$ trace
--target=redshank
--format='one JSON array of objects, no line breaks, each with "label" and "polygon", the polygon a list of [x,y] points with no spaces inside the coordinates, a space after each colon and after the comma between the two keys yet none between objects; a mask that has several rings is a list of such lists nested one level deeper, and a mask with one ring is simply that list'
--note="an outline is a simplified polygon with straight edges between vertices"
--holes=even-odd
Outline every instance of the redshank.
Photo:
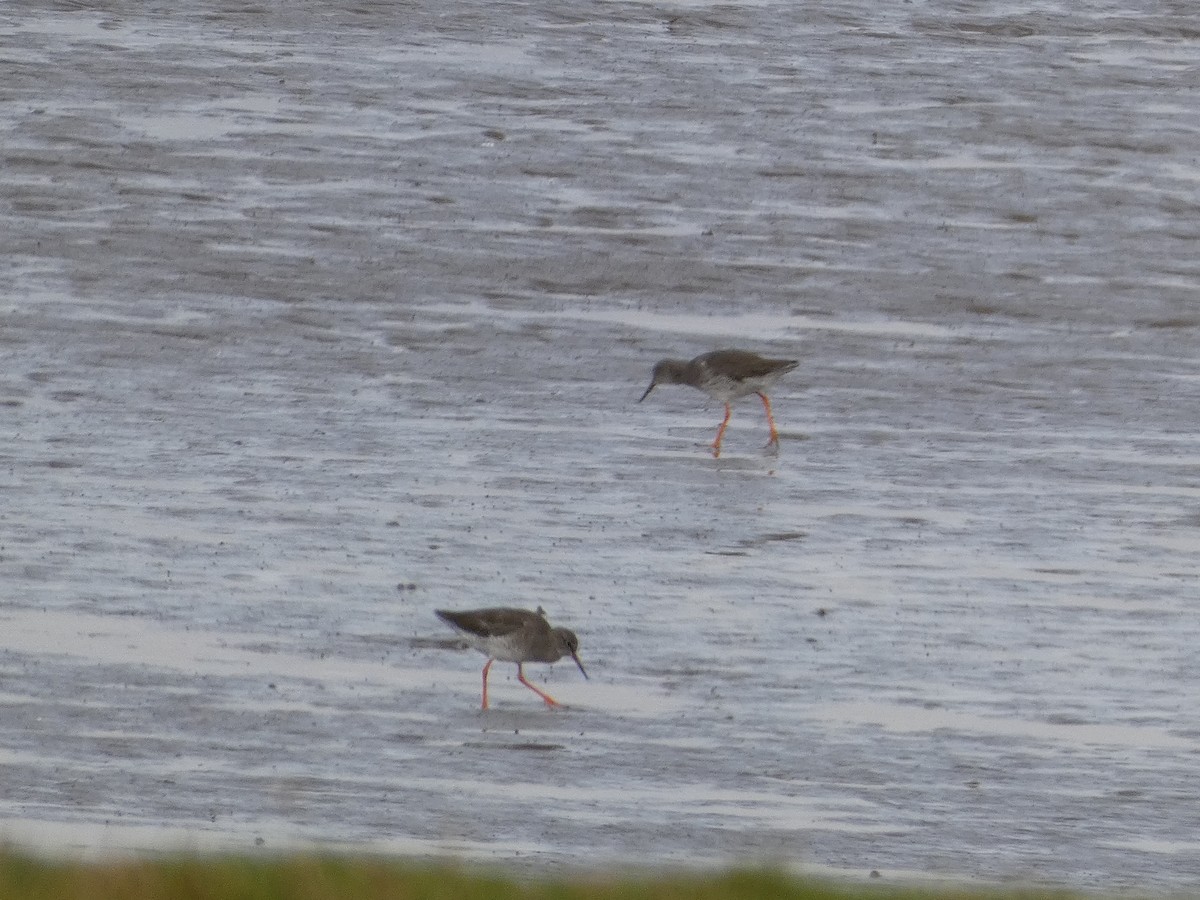
[{"label": "redshank", "polygon": [[722,438],[730,420],[733,400],[756,393],[763,403],[770,429],[769,446],[778,446],[779,437],[767,392],[780,377],[798,365],[797,360],[769,359],[747,351],[732,349],[722,349],[703,354],[689,361],[674,359],[664,359],[655,364],[651,383],[638,402],[642,402],[658,384],[682,384],[697,388],[725,404],[725,415],[712,445],[713,457],[719,457]]},{"label": "redshank", "polygon": [[516,662],[518,672],[518,680],[536,693],[552,708],[560,703],[525,679],[523,672],[523,662],[554,663],[567,654],[573,658],[584,677],[588,677],[577,654],[579,643],[577,636],[569,629],[550,626],[540,606],[536,612],[514,608],[488,608],[465,611],[436,610],[436,615],[466,636],[473,647],[489,657],[482,671],[483,684],[482,709],[488,710],[488,676],[490,668],[496,660]]}]

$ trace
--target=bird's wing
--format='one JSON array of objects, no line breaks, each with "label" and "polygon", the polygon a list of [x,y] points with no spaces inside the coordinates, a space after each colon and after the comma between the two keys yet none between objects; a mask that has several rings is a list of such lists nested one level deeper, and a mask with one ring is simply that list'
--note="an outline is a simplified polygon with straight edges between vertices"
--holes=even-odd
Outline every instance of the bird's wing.
[{"label": "bird's wing", "polygon": [[778,371],[783,363],[791,363],[785,370],[796,367],[797,361],[765,358],[749,351],[733,349],[712,351],[701,358],[701,364],[706,368],[713,366],[736,370],[742,373],[742,377],[753,378],[763,377]]},{"label": "bird's wing", "polygon": [[439,617],[458,628],[481,637],[502,637],[525,628],[531,619],[536,618],[536,614],[523,609],[511,608],[489,608],[459,612],[438,611]]}]

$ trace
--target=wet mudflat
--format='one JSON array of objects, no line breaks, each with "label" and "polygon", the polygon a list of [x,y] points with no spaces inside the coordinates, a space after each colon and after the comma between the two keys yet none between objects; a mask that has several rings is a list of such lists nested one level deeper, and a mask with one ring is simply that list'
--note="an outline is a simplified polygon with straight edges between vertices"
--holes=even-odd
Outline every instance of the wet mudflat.
[{"label": "wet mudflat", "polygon": [[[1196,32],[1187,11],[1149,2],[1078,9],[1048,0],[989,15],[920,1],[886,8],[855,1],[824,4],[330,3],[271,7],[12,4],[3,57],[0,211],[3,299],[0,477],[0,799],[5,839],[58,851],[315,846],[450,855],[531,868],[773,861],[804,867],[1185,890],[1200,881],[1198,588],[1200,572],[1200,266]],[[580,635],[589,682],[569,662],[528,671],[568,708],[547,711],[505,663],[493,667],[493,710],[478,711],[481,655],[459,649],[432,609],[537,604]],[[772,455],[757,400],[738,404],[719,460],[706,453],[722,411],[696,391],[662,387],[638,405],[655,359],[732,345],[802,361],[772,394],[783,446]]]}]

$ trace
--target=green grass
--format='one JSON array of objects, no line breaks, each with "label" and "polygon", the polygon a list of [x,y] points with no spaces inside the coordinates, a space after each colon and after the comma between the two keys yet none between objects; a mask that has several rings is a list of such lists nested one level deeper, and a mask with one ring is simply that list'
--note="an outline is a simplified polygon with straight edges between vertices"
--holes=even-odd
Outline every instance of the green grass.
[{"label": "green grass", "polygon": [[978,900],[1065,900],[1080,896],[1054,891],[933,887],[925,888],[845,883],[795,877],[763,870],[631,876],[585,874],[524,880],[482,870],[354,857],[296,856],[265,858],[187,856],[94,863],[50,861],[29,855],[0,852],[0,900],[267,900],[451,900],[455,898],[482,898],[486,900],[861,900],[917,900],[923,898]]}]

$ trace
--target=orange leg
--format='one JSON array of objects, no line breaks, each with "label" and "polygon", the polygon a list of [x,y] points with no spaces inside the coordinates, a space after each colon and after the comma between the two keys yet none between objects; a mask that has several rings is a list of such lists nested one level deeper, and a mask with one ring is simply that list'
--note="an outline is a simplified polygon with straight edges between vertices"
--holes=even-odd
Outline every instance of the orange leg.
[{"label": "orange leg", "polygon": [[518,662],[518,680],[543,698],[547,705],[551,707],[555,707],[560,705],[556,700],[535,686],[526,679],[523,673],[523,665]]},{"label": "orange leg", "polygon": [[723,436],[731,417],[732,409],[730,403],[725,403],[725,416],[720,426],[715,439],[712,445],[713,454],[714,458],[719,458],[720,452],[720,446]]},{"label": "orange leg", "polygon": [[770,437],[769,444],[778,445],[779,441],[779,436],[769,400],[766,394],[762,392],[757,392],[763,404],[769,424],[770,430]]},{"label": "orange leg", "polygon": [[483,673],[482,678],[483,682],[482,705],[482,710],[487,710],[489,705],[488,702],[488,677],[490,668],[494,660],[489,658],[483,669]]}]

